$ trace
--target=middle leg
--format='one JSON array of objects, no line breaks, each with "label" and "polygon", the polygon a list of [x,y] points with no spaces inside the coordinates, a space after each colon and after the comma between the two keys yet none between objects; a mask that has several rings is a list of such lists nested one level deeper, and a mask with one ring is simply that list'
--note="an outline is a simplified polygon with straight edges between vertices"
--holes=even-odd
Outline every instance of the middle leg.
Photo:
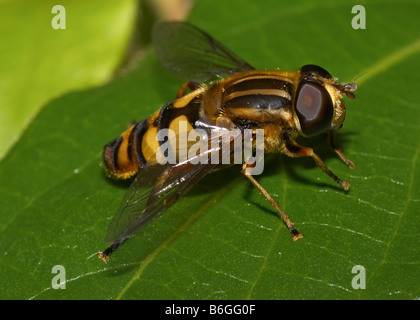
[{"label": "middle leg", "polygon": [[255,179],[246,169],[249,166],[253,166],[250,164],[245,163],[242,168],[242,172],[251,182],[260,192],[273,206],[280,214],[293,236],[293,240],[295,241],[301,238],[303,238],[303,235],[297,231],[293,224],[290,220],[289,218],[281,208],[277,201],[274,200],[271,196]]}]

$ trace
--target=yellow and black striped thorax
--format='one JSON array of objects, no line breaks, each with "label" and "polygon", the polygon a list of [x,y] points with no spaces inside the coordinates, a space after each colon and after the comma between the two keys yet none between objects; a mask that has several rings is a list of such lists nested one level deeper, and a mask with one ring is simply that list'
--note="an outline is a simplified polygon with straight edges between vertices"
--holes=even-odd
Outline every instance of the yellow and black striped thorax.
[{"label": "yellow and black striped thorax", "polygon": [[286,122],[290,121],[293,114],[292,106],[296,88],[300,75],[299,71],[290,72],[288,71],[260,71],[256,70],[247,72],[244,74],[236,75],[221,81],[224,87],[222,103],[224,115],[232,120],[238,127],[249,128],[261,128],[271,124],[276,125],[288,126]]}]

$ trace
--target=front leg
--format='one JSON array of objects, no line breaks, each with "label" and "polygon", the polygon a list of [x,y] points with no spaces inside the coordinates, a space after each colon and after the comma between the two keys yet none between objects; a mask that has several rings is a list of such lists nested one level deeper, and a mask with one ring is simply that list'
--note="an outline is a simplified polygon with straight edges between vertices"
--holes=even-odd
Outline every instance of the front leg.
[{"label": "front leg", "polygon": [[321,158],[314,152],[312,148],[304,147],[299,145],[294,141],[290,139],[286,138],[284,142],[284,147],[282,150],[282,152],[291,157],[308,157],[308,156],[312,157],[319,168],[325,173],[332,178],[347,191],[349,189],[350,183],[342,180],[337,177],[334,173],[329,170]]},{"label": "front leg", "polygon": [[344,163],[348,165],[350,169],[354,169],[355,168],[355,164],[350,160],[346,158],[340,149],[340,148],[337,147],[334,142],[334,131],[330,130],[329,132],[328,130],[328,141],[330,146],[334,151],[340,158]]}]

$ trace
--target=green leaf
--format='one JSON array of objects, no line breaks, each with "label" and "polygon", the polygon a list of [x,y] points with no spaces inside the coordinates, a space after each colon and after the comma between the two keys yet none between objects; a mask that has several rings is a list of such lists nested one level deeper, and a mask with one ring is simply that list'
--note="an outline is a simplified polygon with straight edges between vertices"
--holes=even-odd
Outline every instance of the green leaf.
[{"label": "green leaf", "polygon": [[[345,83],[360,75],[355,100],[346,100],[347,117],[337,141],[345,153],[357,165],[352,172],[329,149],[323,137],[299,140],[300,144],[312,146],[338,176],[352,183],[347,193],[317,168],[311,159],[292,159],[279,155],[266,158],[265,172],[257,179],[279,203],[305,238],[293,243],[289,231],[270,205],[239,173],[236,167],[210,175],[175,206],[128,241],[112,255],[109,263],[104,265],[95,254],[107,246],[103,240],[107,227],[127,188],[127,184],[111,182],[104,177],[100,163],[100,154],[104,144],[120,135],[129,121],[146,117],[173,98],[181,84],[159,65],[151,50],[134,71],[102,87],[65,95],[47,104],[0,164],[0,238],[1,298],[14,299],[415,299],[420,297],[418,279],[419,260],[420,164],[420,112],[415,85],[420,82],[419,66],[420,46],[417,17],[420,5],[401,1],[366,1],[366,30],[354,30],[351,25],[353,4],[334,1],[312,2],[248,1],[240,0],[219,2],[204,0],[196,3],[189,20],[216,37],[256,67],[294,69],[309,63],[321,65]],[[62,265],[66,272],[65,290],[52,288],[54,265]],[[352,280],[362,274],[351,272],[355,266],[364,266],[366,289],[353,289]]]},{"label": "green leaf", "polygon": [[[39,110],[50,100],[67,92],[96,86],[108,80],[121,60],[123,52],[126,48],[128,37],[131,31],[135,14],[135,2],[131,0],[105,3],[97,0],[79,2],[64,0],[59,3],[64,9],[51,10],[57,5],[57,1],[45,0],[41,1],[22,0],[18,1],[0,1],[0,34],[2,46],[0,53],[0,158],[3,157]],[[55,29],[52,25],[53,19],[61,17],[57,22],[66,29]]]}]

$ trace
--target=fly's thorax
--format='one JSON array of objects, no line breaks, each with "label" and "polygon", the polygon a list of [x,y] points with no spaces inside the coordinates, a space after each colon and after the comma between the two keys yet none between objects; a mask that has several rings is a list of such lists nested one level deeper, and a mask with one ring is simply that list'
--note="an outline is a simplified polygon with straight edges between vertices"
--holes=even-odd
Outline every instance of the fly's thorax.
[{"label": "fly's thorax", "polygon": [[269,153],[280,151],[282,144],[281,137],[285,134],[294,136],[296,134],[292,101],[297,81],[300,75],[299,71],[284,71],[280,70],[268,71],[255,70],[235,75],[212,84],[200,95],[201,103],[200,119],[208,124],[230,129],[237,128],[241,130],[252,129],[264,129],[264,150]]},{"label": "fly's thorax", "polygon": [[272,124],[274,125],[269,125],[265,126],[264,131],[264,152],[268,154],[269,153],[276,153],[281,151],[284,142],[282,137],[285,136],[291,137],[295,135],[292,127],[286,127],[282,125],[276,125]]},{"label": "fly's thorax", "polygon": [[291,113],[287,113],[292,104],[292,99],[295,86],[295,73],[284,71],[260,71],[256,70],[238,74],[226,79],[220,81],[219,86],[222,95],[221,103],[217,110],[219,114],[229,118],[241,129],[248,128],[263,127],[267,124],[279,123],[282,118],[290,118]]}]

